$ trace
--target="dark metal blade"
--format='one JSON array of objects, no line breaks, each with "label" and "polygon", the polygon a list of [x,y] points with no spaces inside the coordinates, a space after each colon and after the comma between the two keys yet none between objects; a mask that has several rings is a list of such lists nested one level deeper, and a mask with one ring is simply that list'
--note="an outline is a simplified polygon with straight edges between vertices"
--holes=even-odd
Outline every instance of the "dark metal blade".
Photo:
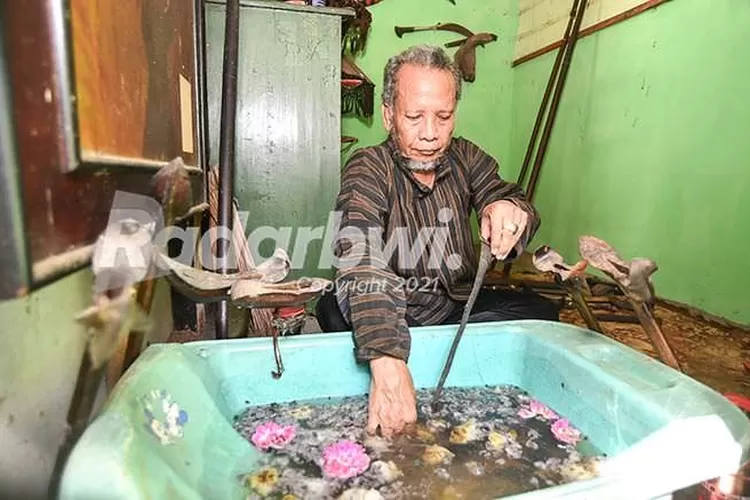
[{"label": "dark metal blade", "polygon": [[493,258],[489,244],[483,241],[481,247],[480,257],[477,271],[471,292],[465,307],[459,328],[456,334],[438,384],[432,399],[431,406],[434,412],[438,401],[443,389],[443,386],[451,368],[456,351],[464,330],[467,324],[476,299],[483,283],[486,272]]}]

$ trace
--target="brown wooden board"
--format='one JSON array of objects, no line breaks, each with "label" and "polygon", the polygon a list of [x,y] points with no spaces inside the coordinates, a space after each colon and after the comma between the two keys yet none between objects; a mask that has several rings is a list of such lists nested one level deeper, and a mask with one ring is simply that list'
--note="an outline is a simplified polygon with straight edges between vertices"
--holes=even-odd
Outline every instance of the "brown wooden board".
[{"label": "brown wooden board", "polygon": [[196,166],[195,149],[197,142],[194,85],[195,77],[193,29],[194,7],[190,1],[151,0],[108,1],[69,0],[73,61],[73,87],[76,94],[76,109],[80,154],[83,161],[123,163],[167,162],[180,155],[187,166]]}]

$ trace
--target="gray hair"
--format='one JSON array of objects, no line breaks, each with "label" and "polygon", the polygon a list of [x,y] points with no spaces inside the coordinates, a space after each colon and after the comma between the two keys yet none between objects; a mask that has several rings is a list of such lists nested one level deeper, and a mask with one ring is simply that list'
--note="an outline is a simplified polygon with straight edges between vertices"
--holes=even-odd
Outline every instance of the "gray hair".
[{"label": "gray hair", "polygon": [[454,78],[456,91],[456,102],[460,101],[462,86],[462,77],[460,71],[453,61],[440,46],[416,45],[390,58],[385,66],[382,99],[384,105],[391,108],[394,103],[397,85],[397,72],[403,65],[410,64],[428,68],[449,71]]}]

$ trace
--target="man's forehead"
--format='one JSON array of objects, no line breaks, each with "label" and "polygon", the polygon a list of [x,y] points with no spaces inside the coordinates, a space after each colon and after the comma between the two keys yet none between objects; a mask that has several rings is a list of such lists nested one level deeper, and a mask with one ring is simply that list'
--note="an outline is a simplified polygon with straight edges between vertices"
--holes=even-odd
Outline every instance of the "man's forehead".
[{"label": "man's forehead", "polygon": [[448,69],[431,67],[426,65],[411,63],[406,63],[399,68],[398,73],[399,79],[407,79],[415,77],[420,78],[425,78],[434,77],[438,78],[443,77],[451,77],[451,73]]},{"label": "man's forehead", "polygon": [[455,83],[452,73],[446,70],[414,65],[410,65],[409,69],[405,66],[401,68],[397,79],[396,94],[401,98],[408,97],[409,100],[416,99],[420,100],[422,99],[447,101],[451,101],[451,106],[455,98]]}]

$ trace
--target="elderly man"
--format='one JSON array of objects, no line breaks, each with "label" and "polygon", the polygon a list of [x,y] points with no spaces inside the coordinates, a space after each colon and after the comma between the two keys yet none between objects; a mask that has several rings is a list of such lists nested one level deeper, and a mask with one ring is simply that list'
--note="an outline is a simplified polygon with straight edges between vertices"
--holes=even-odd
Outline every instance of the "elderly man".
[{"label": "elderly man", "polygon": [[[457,105],[461,95],[461,75],[442,48],[417,45],[390,59],[385,67],[382,110],[383,121],[389,135],[382,144],[358,150],[346,164],[336,208],[343,218],[335,252],[339,259],[335,293],[323,295],[318,305],[318,318],[324,331],[353,330],[356,360],[369,364],[371,374],[368,431],[389,437],[417,419],[415,391],[407,363],[410,350],[410,326],[458,323],[473,281],[477,263],[470,220],[471,209],[475,210],[481,222],[481,237],[490,243],[494,258],[506,260],[518,257],[539,226],[539,216],[518,187],[499,178],[497,162],[472,142],[453,135]],[[499,321],[517,319],[558,319],[558,311],[552,304],[537,295],[485,290],[481,291],[470,321]]]}]

